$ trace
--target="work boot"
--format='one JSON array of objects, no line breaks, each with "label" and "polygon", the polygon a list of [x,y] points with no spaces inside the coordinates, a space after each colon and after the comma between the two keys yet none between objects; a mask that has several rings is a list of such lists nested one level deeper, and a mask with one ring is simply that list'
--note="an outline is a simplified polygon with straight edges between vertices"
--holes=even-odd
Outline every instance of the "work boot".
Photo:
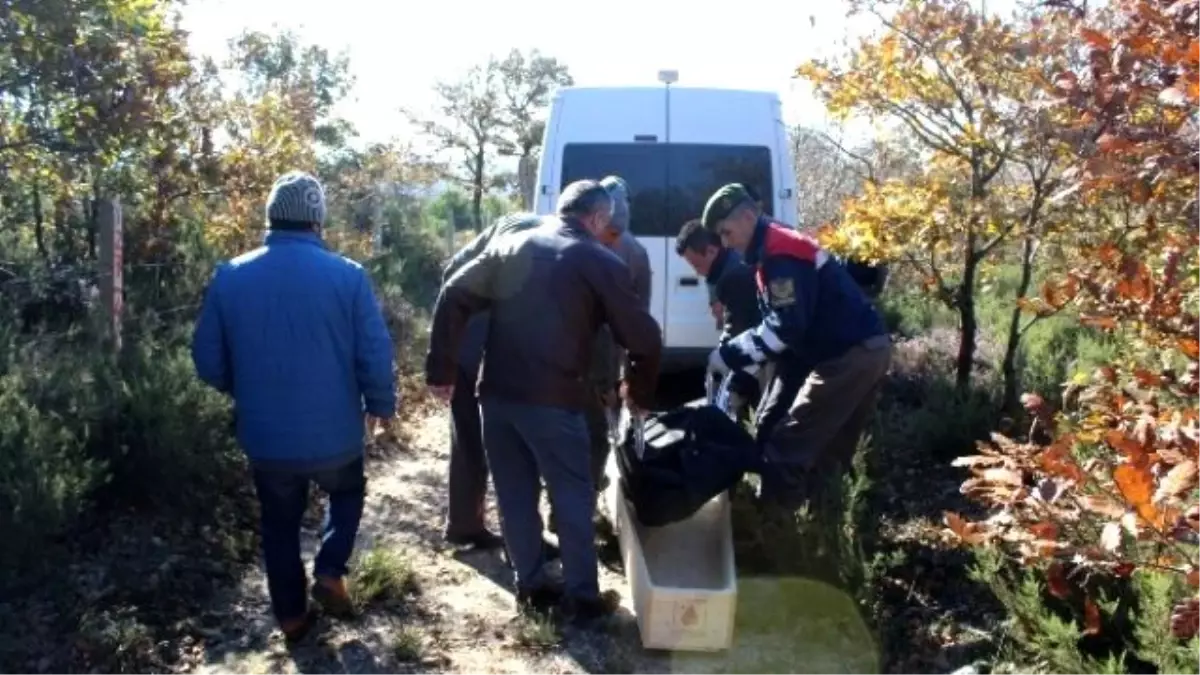
[{"label": "work boot", "polygon": [[312,586],[310,593],[312,597],[326,612],[335,617],[343,619],[352,618],[356,612],[343,578],[323,577],[317,577]]},{"label": "work boot", "polygon": [[445,535],[444,540],[448,543],[454,546],[467,548],[471,550],[486,551],[498,549],[504,547],[504,542],[501,536],[484,529],[480,532],[468,535]]},{"label": "work boot", "polygon": [[306,611],[304,615],[298,618],[280,621],[280,628],[284,635],[287,644],[292,645],[298,643],[306,637],[314,625],[316,616],[311,609]]},{"label": "work boot", "polygon": [[589,630],[600,627],[616,612],[620,604],[620,596],[616,591],[608,590],[603,592],[596,598],[565,598],[563,605],[563,613],[568,622],[578,628]]}]

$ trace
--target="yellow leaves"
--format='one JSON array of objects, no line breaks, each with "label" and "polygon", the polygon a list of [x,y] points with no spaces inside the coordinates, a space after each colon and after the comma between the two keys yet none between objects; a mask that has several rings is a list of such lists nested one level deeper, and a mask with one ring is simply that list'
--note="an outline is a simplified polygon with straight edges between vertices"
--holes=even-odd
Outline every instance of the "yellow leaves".
[{"label": "yellow leaves", "polygon": [[832,79],[833,75],[829,69],[819,62],[815,61],[809,61],[799,66],[794,73],[794,77],[808,80],[814,84],[819,85],[826,83]]},{"label": "yellow leaves", "polygon": [[878,57],[880,66],[885,69],[890,69],[894,67],[897,59],[897,50],[899,39],[896,33],[889,33],[879,42],[879,52]]},{"label": "yellow leaves", "polygon": [[207,240],[226,254],[233,254],[260,244],[265,225],[265,199],[274,180],[282,173],[295,169],[312,171],[317,166],[313,138],[305,129],[303,120],[292,110],[288,98],[270,93],[259,98],[247,100],[239,96],[225,102],[222,113],[232,131],[230,145],[223,149],[220,159],[221,173],[226,183],[226,210],[205,231]]},{"label": "yellow leaves", "polygon": [[821,242],[837,253],[852,253],[870,260],[895,260],[912,247],[926,245],[936,239],[940,219],[946,216],[948,202],[935,184],[890,181],[881,185],[867,184],[861,195],[844,201],[841,223],[835,228],[829,228]]}]

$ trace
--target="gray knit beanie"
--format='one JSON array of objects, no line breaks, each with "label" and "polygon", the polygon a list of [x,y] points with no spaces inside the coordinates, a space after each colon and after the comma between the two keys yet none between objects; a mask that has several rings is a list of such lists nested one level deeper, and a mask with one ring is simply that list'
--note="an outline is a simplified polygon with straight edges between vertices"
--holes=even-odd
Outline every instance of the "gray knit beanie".
[{"label": "gray knit beanie", "polygon": [[601,180],[601,184],[611,195],[614,204],[612,222],[612,227],[622,233],[627,232],[630,222],[630,207],[628,199],[628,188],[624,180],[617,176],[608,176]]},{"label": "gray knit beanie", "polygon": [[291,171],[279,177],[274,184],[267,200],[266,212],[268,220],[281,220],[322,225],[326,216],[326,207],[323,189],[319,181],[309,174],[299,171]]}]

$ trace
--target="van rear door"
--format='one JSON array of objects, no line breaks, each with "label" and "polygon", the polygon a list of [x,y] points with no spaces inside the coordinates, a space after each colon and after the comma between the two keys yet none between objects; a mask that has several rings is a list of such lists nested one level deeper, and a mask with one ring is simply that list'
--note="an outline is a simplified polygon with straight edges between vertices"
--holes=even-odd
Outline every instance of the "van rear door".
[{"label": "van rear door", "polygon": [[624,179],[629,188],[630,210],[630,231],[646,249],[652,268],[650,311],[661,327],[665,325],[667,303],[664,271],[670,250],[667,239],[668,223],[666,212],[666,157],[663,144],[648,141],[625,143],[567,143],[562,149],[562,174],[559,189],[574,181],[587,178],[598,179],[610,175],[617,175]]},{"label": "van rear door", "polygon": [[[670,187],[667,211],[674,235],[686,221],[700,217],[707,199],[724,184],[735,182],[747,185],[759,195],[765,212],[772,215],[775,209],[776,172],[775,168],[776,122],[777,112],[772,97],[759,92],[682,89],[672,89],[670,103],[670,139],[667,183]],[[709,310],[707,287],[685,261],[673,252],[673,245],[666,266],[666,344],[681,348],[712,348],[720,335]]]},{"label": "van rear door", "polygon": [[647,250],[652,270],[650,311],[661,327],[666,323],[666,307],[664,273],[668,248],[662,237],[667,227],[665,202],[666,180],[666,160],[663,148],[666,136],[666,94],[660,87],[639,88],[571,88],[560,91],[552,108],[543,157],[542,184],[539,211],[551,212],[563,187],[577,179],[600,179],[609,175],[619,175],[628,184],[631,213],[630,231]]}]

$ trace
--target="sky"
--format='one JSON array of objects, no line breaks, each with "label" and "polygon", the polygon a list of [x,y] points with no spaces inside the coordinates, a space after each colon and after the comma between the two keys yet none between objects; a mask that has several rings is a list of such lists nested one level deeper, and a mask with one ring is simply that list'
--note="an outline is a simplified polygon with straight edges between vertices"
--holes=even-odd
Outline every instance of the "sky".
[{"label": "sky", "polygon": [[662,0],[612,0],[592,6],[533,0],[501,2],[449,0],[388,6],[377,0],[206,0],[188,0],[183,19],[194,51],[219,58],[226,52],[228,40],[244,30],[295,30],[304,41],[347,53],[357,86],[337,111],[356,125],[364,141],[387,140],[408,130],[399,109],[403,106],[426,112],[434,104],[430,89],[437,80],[452,80],[491,54],[503,55],[513,48],[537,49],[566,63],[578,85],[655,85],[659,69],[678,70],[678,86],[707,86],[778,91],[787,121],[820,127],[828,123],[823,107],[803,83],[791,77],[802,60],[839,53],[844,37],[871,30],[869,19],[847,20],[843,3],[748,0],[708,5],[713,11],[700,11],[701,4]]}]

